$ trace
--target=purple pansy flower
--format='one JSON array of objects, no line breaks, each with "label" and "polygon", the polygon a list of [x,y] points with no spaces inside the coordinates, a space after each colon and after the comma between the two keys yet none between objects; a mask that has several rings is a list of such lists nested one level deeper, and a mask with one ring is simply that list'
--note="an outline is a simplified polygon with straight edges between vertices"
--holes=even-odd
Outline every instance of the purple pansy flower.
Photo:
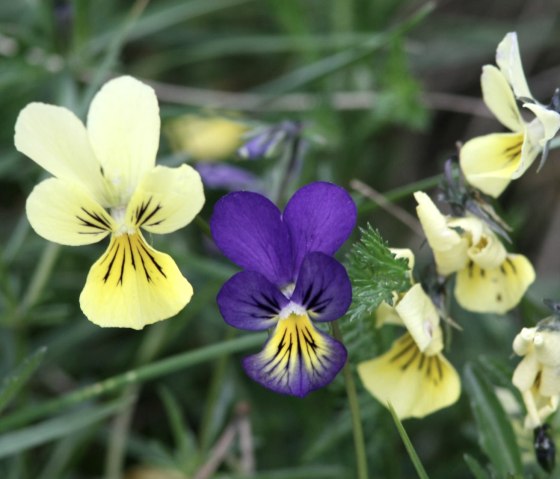
[{"label": "purple pansy flower", "polygon": [[356,222],[356,208],[349,194],[339,186],[323,182],[315,182],[298,190],[287,204],[283,213],[269,200],[260,194],[248,192],[237,192],[226,195],[217,202],[210,224],[214,240],[225,256],[244,269],[224,284],[216,299],[222,315],[227,323],[240,329],[257,331],[275,328],[261,352],[244,358],[244,367],[249,376],[271,390],[300,397],[331,382],[344,365],[348,353],[343,345],[315,327],[313,322],[326,322],[336,320],[346,312],[351,302],[351,285],[344,267],[332,256],[349,236]]}]

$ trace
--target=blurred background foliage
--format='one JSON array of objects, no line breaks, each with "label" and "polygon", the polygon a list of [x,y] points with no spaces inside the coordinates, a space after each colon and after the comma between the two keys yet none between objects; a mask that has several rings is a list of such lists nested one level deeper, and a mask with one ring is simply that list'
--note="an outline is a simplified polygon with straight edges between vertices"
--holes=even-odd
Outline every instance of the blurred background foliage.
[{"label": "blurred background foliage", "polygon": [[[251,124],[301,121],[309,144],[301,168],[279,192],[280,204],[300,185],[315,180],[331,180],[347,188],[357,178],[413,214],[415,182],[440,174],[444,160],[454,153],[456,142],[499,129],[480,98],[479,75],[483,64],[492,63],[496,46],[507,31],[518,31],[526,73],[534,95],[545,103],[560,82],[560,50],[559,5],[546,0],[448,0],[434,4],[405,0],[73,0],[0,1],[0,376],[6,377],[0,395],[0,477],[10,479],[94,478],[163,479],[205,478],[355,478],[351,425],[342,379],[302,400],[276,395],[249,381],[239,366],[242,353],[260,347],[255,337],[239,348],[188,360],[181,366],[149,373],[136,385],[134,375],[112,377],[168,357],[226,343],[237,335],[221,319],[214,300],[220,285],[236,270],[212,248],[203,224],[195,223],[172,235],[151,238],[158,248],[172,254],[196,290],[193,300],[178,316],[140,332],[98,328],[84,319],[77,302],[88,270],[105,245],[73,248],[50,245],[31,230],[24,215],[25,198],[44,173],[13,148],[13,128],[18,112],[31,100],[66,105],[84,119],[93,93],[110,77],[128,73],[154,86],[159,97],[164,123],[182,114],[223,115]],[[540,176],[531,172],[511,185],[498,208],[513,227],[514,248],[534,261],[539,278],[520,307],[505,317],[475,315],[452,309],[465,330],[454,333],[449,357],[460,371],[469,362],[463,378],[465,390],[458,404],[421,420],[408,420],[404,424],[431,478],[488,477],[488,462],[500,478],[503,471],[517,472],[518,477],[544,476],[533,464],[530,437],[516,437],[492,387],[510,388],[512,338],[523,324],[532,324],[543,315],[540,297],[559,297],[560,171],[556,149]],[[358,387],[371,477],[413,477],[413,467],[388,412]],[[353,192],[360,209],[360,225],[371,222],[394,247],[412,246],[422,269],[429,257],[422,237],[371,200]],[[386,350],[393,336],[376,333],[367,317],[353,325],[340,320],[353,364]],[[276,157],[242,165],[260,177],[273,179],[281,162]],[[158,161],[171,165],[185,160],[162,135]],[[214,203],[224,190],[208,191],[202,218],[208,220]]]}]

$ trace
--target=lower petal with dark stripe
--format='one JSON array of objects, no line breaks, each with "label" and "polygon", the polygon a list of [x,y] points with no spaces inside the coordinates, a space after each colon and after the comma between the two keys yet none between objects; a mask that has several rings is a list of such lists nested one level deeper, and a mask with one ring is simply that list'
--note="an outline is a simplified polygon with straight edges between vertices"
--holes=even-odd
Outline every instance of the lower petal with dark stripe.
[{"label": "lower petal with dark stripe", "polygon": [[100,259],[91,268],[85,285],[80,297],[80,303],[82,310],[88,319],[99,326],[108,327],[126,327],[140,330],[146,325],[168,318],[176,314],[189,302],[193,292],[191,285],[183,276],[171,257],[152,248],[145,241],[140,232],[131,235],[125,234],[112,237],[109,247]]},{"label": "lower petal with dark stripe", "polygon": [[379,401],[384,405],[391,404],[400,418],[415,417],[420,418],[452,404],[458,399],[460,392],[460,380],[455,368],[440,354],[426,355],[421,352],[410,334],[407,333],[394,342],[390,350],[381,356],[358,364],[358,373],[366,389]]},{"label": "lower petal with dark stripe", "polygon": [[229,325],[246,330],[265,330],[274,326],[278,320],[278,316],[282,308],[288,304],[288,299],[262,274],[252,271],[244,271],[236,274],[223,285],[217,296],[217,304],[224,319]]},{"label": "lower petal with dark stripe", "polygon": [[458,272],[457,274],[454,292],[458,303],[466,310],[475,312],[504,314],[518,304],[529,287],[535,281],[535,272],[529,260],[524,255],[508,254],[506,258],[498,268],[485,269],[473,262],[469,263],[468,267]]},{"label": "lower petal with dark stripe", "polygon": [[292,314],[285,318],[280,319],[273,334],[261,352],[244,359],[244,366],[247,373],[250,377],[264,386],[276,392],[302,397],[313,391],[330,383],[345,364],[347,353],[343,345],[326,334],[316,329],[307,315]]}]

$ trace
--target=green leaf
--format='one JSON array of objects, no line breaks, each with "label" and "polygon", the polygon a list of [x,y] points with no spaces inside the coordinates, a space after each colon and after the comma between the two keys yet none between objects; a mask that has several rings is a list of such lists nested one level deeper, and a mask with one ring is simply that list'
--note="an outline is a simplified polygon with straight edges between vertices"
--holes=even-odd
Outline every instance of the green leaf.
[{"label": "green leaf", "polygon": [[[143,16],[132,28],[128,36],[129,40],[136,40],[147,37],[166,30],[178,24],[204,15],[211,14],[226,8],[238,7],[253,0],[192,0],[188,2],[180,1],[166,4],[160,7],[159,3],[155,2],[148,8]],[[97,36],[90,44],[89,47],[94,52],[101,50],[110,44],[118,27],[113,26],[106,32]]]},{"label": "green leaf", "polygon": [[45,355],[47,348],[45,347],[41,347],[35,352],[21,363],[15,371],[3,380],[0,392],[0,412],[6,408],[11,401],[30,378],[39,366]]},{"label": "green leaf", "polygon": [[0,458],[6,457],[59,438],[64,437],[113,415],[127,403],[120,400],[105,405],[95,406],[85,410],[80,410],[70,413],[61,415],[33,426],[5,434],[0,436]]},{"label": "green leaf", "polygon": [[465,387],[470,398],[471,407],[478,426],[479,440],[480,445],[496,469],[500,477],[506,477],[512,474],[522,475],[523,471],[520,454],[512,426],[498,399],[495,394],[492,385],[487,378],[486,374],[479,364],[469,363],[465,368],[464,380]]},{"label": "green leaf", "polygon": [[464,459],[470,471],[473,475],[475,479],[491,479],[491,477],[488,473],[478,461],[473,457],[468,454],[464,454]]},{"label": "green leaf", "polygon": [[256,88],[254,92],[269,93],[276,95],[284,94],[345,69],[365,59],[379,49],[385,47],[391,40],[402,35],[417,25],[428,16],[435,7],[435,3],[428,2],[397,26],[388,31],[373,35],[357,47],[341,51],[329,56],[324,57],[317,61],[298,68]]},{"label": "green leaf", "polygon": [[353,303],[349,312],[351,320],[372,315],[383,301],[392,304],[393,292],[404,292],[411,287],[408,263],[404,258],[397,259],[379,233],[369,225],[364,229],[360,229],[362,235],[360,241],[354,244],[348,256],[348,270],[353,289]]},{"label": "green leaf", "polygon": [[388,403],[388,408],[391,414],[396,427],[403,442],[410,458],[420,479],[430,479],[422,464],[412,444],[408,435],[396,413],[394,409],[390,403]]},{"label": "green leaf", "polygon": [[186,470],[191,470],[191,466],[194,468],[197,458],[198,448],[194,436],[192,432],[185,422],[180,405],[168,388],[162,387],[159,390],[159,394],[163,402],[174,438],[176,451],[180,461]]},{"label": "green leaf", "polygon": [[[344,477],[350,477],[347,470],[336,464],[329,464],[314,466],[305,466],[300,468],[296,468],[272,470],[256,473],[250,476],[253,479],[307,479],[311,478],[316,479],[338,479]],[[214,479],[245,479],[249,476],[245,474],[217,474]]]}]

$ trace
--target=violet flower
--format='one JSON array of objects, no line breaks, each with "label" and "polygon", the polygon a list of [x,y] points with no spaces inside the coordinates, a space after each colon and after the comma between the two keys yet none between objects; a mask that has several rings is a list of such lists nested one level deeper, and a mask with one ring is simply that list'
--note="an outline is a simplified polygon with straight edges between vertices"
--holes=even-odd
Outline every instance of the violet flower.
[{"label": "violet flower", "polygon": [[210,223],[213,238],[224,255],[243,269],[224,284],[217,297],[218,305],[225,322],[240,329],[256,331],[275,328],[261,352],[247,357],[242,361],[249,377],[274,391],[301,397],[330,383],[345,364],[347,352],[342,344],[314,326],[314,322],[319,323],[333,321],[345,314],[351,302],[351,285],[344,267],[332,256],[349,236],[356,222],[356,208],[349,194],[339,186],[317,181],[298,190],[287,204],[283,214],[272,202],[260,194],[248,192],[229,193],[217,202]]}]

